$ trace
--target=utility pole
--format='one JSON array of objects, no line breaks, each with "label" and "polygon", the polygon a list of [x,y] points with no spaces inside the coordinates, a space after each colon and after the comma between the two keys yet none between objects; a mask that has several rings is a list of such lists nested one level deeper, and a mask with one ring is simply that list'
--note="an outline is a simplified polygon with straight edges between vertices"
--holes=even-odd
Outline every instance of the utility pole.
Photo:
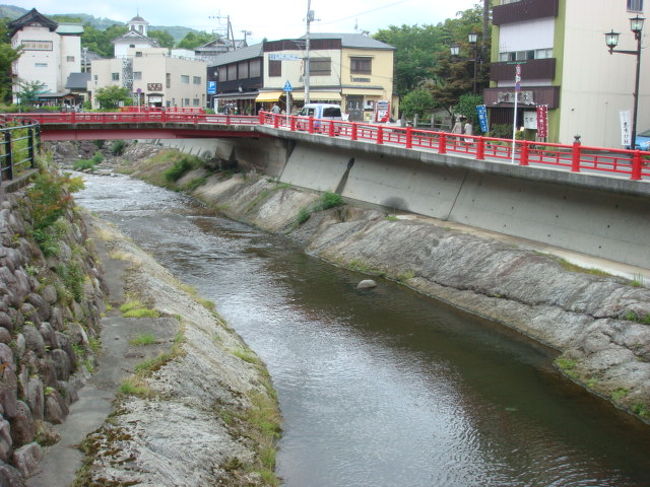
[{"label": "utility pole", "polygon": [[306,39],[305,46],[306,54],[305,58],[304,81],[304,105],[308,104],[310,101],[309,93],[310,87],[310,24],[314,19],[314,13],[311,9],[311,0],[307,0],[306,30]]}]

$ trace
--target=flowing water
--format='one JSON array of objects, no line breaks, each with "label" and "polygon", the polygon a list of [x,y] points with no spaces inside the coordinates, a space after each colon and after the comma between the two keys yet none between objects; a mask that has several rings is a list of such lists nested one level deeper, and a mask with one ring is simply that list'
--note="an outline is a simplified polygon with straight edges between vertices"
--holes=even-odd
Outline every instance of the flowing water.
[{"label": "flowing water", "polygon": [[284,431],[278,456],[278,472],[288,487],[417,487],[508,487],[512,486],[603,487],[650,487],[650,429],[560,377],[551,367],[552,355],[546,350],[497,325],[476,318],[381,279],[376,289],[359,291],[354,286],[365,276],[328,265],[306,255],[288,240],[209,213],[190,198],[124,177],[86,176],[87,187],[77,198],[80,204],[115,224],[180,278],[216,302],[220,313],[266,363],[278,393],[284,420]]}]

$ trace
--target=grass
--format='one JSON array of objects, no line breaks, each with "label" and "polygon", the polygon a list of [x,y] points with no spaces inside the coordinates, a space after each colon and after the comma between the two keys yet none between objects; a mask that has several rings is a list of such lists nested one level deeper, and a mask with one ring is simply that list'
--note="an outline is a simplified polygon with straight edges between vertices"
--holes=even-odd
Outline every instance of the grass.
[{"label": "grass", "polygon": [[200,165],[200,160],[193,156],[183,154],[179,156],[179,157],[170,168],[163,172],[166,181],[171,182],[175,182],[183,176],[184,174]]},{"label": "grass", "polygon": [[586,268],[569,262],[564,259],[558,257],[554,257],[564,269],[573,272],[577,272],[606,277],[612,277],[612,274],[606,272],[596,268]]},{"label": "grass", "polygon": [[76,261],[72,261],[66,264],[63,264],[57,267],[56,271],[63,283],[66,289],[77,302],[80,302],[83,296],[83,286],[85,279],[85,275],[81,266]]},{"label": "grass", "polygon": [[339,194],[328,192],[324,192],[317,201],[307,206],[300,209],[296,217],[296,223],[300,225],[306,222],[310,217],[312,213],[325,210],[339,206],[344,204],[343,198]]},{"label": "grass", "polygon": [[75,161],[73,165],[73,169],[77,171],[91,170],[94,169],[97,163],[94,160],[90,159],[80,159],[76,161]]},{"label": "grass", "polygon": [[243,349],[237,349],[230,352],[237,357],[246,362],[253,364],[259,364],[259,359],[252,351]]},{"label": "grass", "polygon": [[156,337],[150,333],[145,333],[138,335],[129,341],[129,344],[135,346],[143,346],[155,344],[157,341]]},{"label": "grass", "polygon": [[397,276],[397,279],[402,282],[407,281],[414,278],[416,273],[412,270],[407,270]]},{"label": "grass", "polygon": [[388,221],[398,221],[399,219],[394,215],[386,215],[385,218]]},{"label": "grass", "polygon": [[136,374],[147,375],[158,370],[167,363],[174,357],[172,351],[162,353],[150,359],[148,359],[136,365],[134,371],[135,369]]},{"label": "grass", "polygon": [[200,177],[194,179],[187,184],[183,189],[185,191],[192,192],[207,182],[207,178],[205,177]]},{"label": "grass", "polygon": [[617,402],[621,400],[629,394],[629,390],[625,388],[619,388],[614,391],[611,394],[612,399]]},{"label": "grass", "polygon": [[558,357],[553,363],[566,375],[571,378],[575,379],[577,376],[577,372],[575,369],[577,365],[576,361],[571,359],[562,357]]},{"label": "grass", "polygon": [[149,398],[153,395],[151,390],[149,386],[140,378],[136,376],[132,376],[123,380],[118,389],[118,392],[123,395],[131,395],[142,398]]},{"label": "grass", "polygon": [[148,308],[142,303],[138,300],[130,300],[120,306],[120,310],[125,318],[155,318],[160,317],[160,313],[156,310]]},{"label": "grass", "polygon": [[627,320],[636,322],[641,324],[650,325],[650,314],[647,314],[643,316],[639,315],[633,311],[629,311],[622,317]]}]

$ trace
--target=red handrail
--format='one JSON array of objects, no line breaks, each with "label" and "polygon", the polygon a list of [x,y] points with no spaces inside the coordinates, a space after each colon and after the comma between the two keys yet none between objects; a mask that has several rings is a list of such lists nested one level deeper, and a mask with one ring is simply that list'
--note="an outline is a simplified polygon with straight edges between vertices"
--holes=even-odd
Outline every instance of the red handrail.
[{"label": "red handrail", "polygon": [[11,114],[3,115],[7,121],[28,118],[45,126],[59,124],[71,125],[92,124],[146,123],[213,124],[236,126],[269,126],[280,130],[299,131],[326,137],[344,137],[356,141],[391,145],[414,150],[431,151],[443,154],[451,153],[493,162],[509,162],[513,159],[520,166],[552,167],[563,168],[572,172],[594,171],[601,174],[622,175],[632,180],[650,179],[650,151],[646,151],[582,146],[578,140],[570,145],[524,141],[515,141],[490,137],[466,135],[372,123],[331,120],[325,121],[307,117],[279,115],[263,112],[255,116],[241,115],[208,114],[198,110],[147,110],[142,111],[104,112],[55,112]]}]

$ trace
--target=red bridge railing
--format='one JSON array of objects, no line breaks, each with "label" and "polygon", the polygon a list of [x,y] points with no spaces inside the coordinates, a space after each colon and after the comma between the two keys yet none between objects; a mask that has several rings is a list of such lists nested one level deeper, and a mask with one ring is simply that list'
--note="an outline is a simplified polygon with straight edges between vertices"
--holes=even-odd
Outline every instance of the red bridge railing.
[{"label": "red bridge railing", "polygon": [[646,151],[583,146],[579,142],[569,145],[518,140],[513,144],[512,140],[489,137],[465,135],[380,124],[315,119],[310,117],[291,116],[261,112],[258,116],[214,114],[208,114],[199,112],[146,110],[142,111],[106,112],[87,112],[6,114],[7,120],[24,119],[40,123],[45,128],[49,125],[145,123],[211,124],[233,126],[263,126],[296,132],[302,132],[329,137],[338,137],[380,145],[388,145],[429,152],[467,156],[477,160],[511,162],[518,165],[560,169],[572,172],[587,171],[598,174],[623,176],[633,180],[650,179],[650,152]]}]

